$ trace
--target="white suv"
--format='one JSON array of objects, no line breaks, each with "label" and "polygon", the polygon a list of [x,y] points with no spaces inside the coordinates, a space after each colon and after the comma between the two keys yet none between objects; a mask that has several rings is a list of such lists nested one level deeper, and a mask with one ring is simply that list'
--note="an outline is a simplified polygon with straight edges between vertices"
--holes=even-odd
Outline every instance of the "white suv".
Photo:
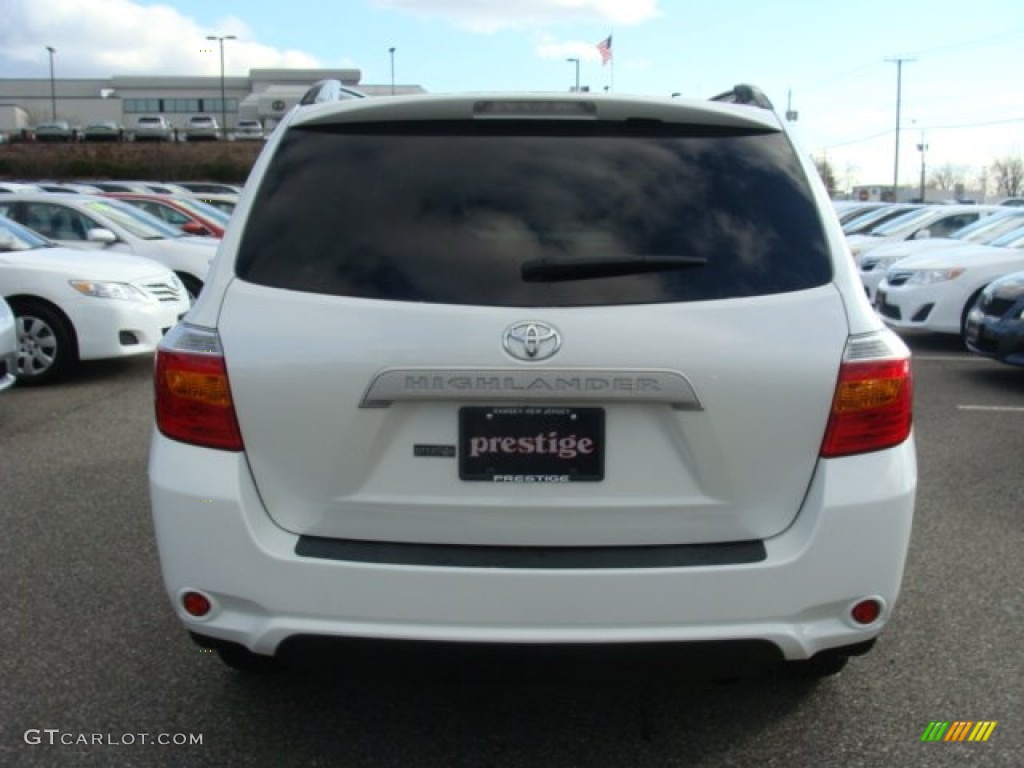
[{"label": "white suv", "polygon": [[763,648],[808,675],[830,674],[870,647],[889,619],[901,584],[917,486],[908,351],[868,305],[831,204],[807,154],[795,149],[786,123],[756,89],[739,86],[711,102],[596,95],[475,95],[353,100],[296,108],[275,131],[249,179],[198,304],[161,344],[156,363],[156,423],[149,462],[153,515],[166,590],[186,629],[234,666],[253,667],[309,636],[496,643],[693,643],[692,647]]},{"label": "white suv", "polygon": [[196,115],[190,117],[186,123],[185,132],[186,139],[189,141],[206,140],[216,140],[220,138],[220,127],[216,119],[211,116],[205,115]]},{"label": "white suv", "polygon": [[158,141],[169,141],[173,139],[174,135],[174,131],[173,127],[165,117],[157,115],[145,115],[138,118],[133,135],[134,140],[139,141],[155,140]]}]

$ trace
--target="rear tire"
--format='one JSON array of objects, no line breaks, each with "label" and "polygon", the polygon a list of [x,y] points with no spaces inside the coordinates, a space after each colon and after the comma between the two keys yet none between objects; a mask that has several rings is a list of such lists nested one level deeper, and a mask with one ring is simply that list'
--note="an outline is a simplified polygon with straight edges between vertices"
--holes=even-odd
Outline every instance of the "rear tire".
[{"label": "rear tire", "polygon": [[275,657],[255,653],[241,645],[225,643],[218,646],[216,650],[222,662],[234,670],[250,674],[263,674],[272,672],[280,666]]},{"label": "rear tire", "polygon": [[846,656],[832,655],[819,655],[807,660],[791,661],[785,663],[783,674],[787,679],[809,681],[819,680],[836,675],[844,669],[850,659]]},{"label": "rear tire", "polygon": [[16,301],[11,304],[16,318],[16,326],[18,343],[16,375],[19,383],[28,386],[43,384],[59,378],[77,361],[78,354],[76,340],[73,328],[63,315],[47,305],[31,301]]}]

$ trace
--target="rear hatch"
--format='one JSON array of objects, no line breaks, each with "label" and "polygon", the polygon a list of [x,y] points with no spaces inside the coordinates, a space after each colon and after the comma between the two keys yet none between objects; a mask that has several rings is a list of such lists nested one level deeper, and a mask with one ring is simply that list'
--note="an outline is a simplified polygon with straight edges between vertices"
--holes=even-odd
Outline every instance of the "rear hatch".
[{"label": "rear hatch", "polygon": [[535,114],[525,120],[503,106],[501,119],[389,119],[377,109],[370,123],[338,115],[290,128],[280,140],[251,208],[218,324],[249,465],[266,509],[278,525],[295,533],[332,538],[456,544],[582,546],[721,542],[767,538],[787,528],[799,509],[817,462],[848,332],[841,298],[831,282],[831,262],[812,195],[787,139],[753,108],[682,108],[659,120],[565,119]]}]

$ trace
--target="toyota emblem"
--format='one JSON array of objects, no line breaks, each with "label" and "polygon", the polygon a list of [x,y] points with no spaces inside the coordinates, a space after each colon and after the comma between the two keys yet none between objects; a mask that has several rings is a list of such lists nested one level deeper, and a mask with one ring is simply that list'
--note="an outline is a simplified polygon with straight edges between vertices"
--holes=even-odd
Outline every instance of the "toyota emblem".
[{"label": "toyota emblem", "polygon": [[546,323],[529,321],[518,323],[508,328],[503,334],[503,348],[512,356],[523,361],[539,361],[552,357],[561,347],[561,336],[557,330]]}]

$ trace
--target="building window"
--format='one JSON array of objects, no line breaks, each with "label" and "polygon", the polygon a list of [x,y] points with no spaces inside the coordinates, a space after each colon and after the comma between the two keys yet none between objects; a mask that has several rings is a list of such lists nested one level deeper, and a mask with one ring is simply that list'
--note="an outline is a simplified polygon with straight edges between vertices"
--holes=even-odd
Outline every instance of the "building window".
[{"label": "building window", "polygon": [[161,112],[161,104],[159,99],[124,99],[123,102],[124,113],[129,114],[156,113]]}]

